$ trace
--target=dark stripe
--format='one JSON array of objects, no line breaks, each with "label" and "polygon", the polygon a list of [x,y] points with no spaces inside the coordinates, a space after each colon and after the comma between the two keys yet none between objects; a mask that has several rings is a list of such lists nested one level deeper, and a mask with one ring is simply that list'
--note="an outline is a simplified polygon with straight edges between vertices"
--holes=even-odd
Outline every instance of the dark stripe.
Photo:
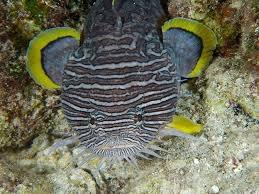
[{"label": "dark stripe", "polygon": [[[155,96],[146,97],[141,99],[138,101],[130,103],[126,105],[109,106],[99,105],[87,102],[83,102],[78,99],[72,98],[65,95],[63,95],[63,100],[69,101],[72,104],[80,108],[89,108],[89,107],[105,112],[111,113],[122,112],[128,109],[128,107],[135,107],[139,104],[143,104],[152,101],[159,100],[163,98],[168,97],[172,95],[172,93],[167,93],[169,94],[159,94]],[[156,106],[158,106],[159,103],[158,102]],[[107,108],[108,107],[110,108]]]},{"label": "dark stripe", "polygon": [[[109,85],[123,85],[129,83],[133,81],[143,81],[143,82],[147,81],[151,79],[156,75],[152,74],[151,74],[143,76],[140,74],[138,75],[133,75],[126,78],[128,79],[119,79],[113,78],[115,79],[111,79],[93,78],[95,79],[87,78],[88,77],[81,78],[77,80],[73,80],[73,85],[78,85],[82,83],[88,84],[92,84]],[[65,82],[64,85],[66,87],[68,87],[70,84],[70,82]]]},{"label": "dark stripe", "polygon": [[[167,66],[168,66],[169,62],[169,60],[162,61],[152,63],[149,65],[145,65],[145,62],[141,61],[133,60],[140,63],[143,63],[142,66],[126,67],[123,68],[119,65],[123,65],[123,63],[131,62],[133,61],[122,61],[122,58],[119,63],[113,63],[115,64],[119,67],[115,69],[99,68],[101,69],[91,70],[90,68],[92,65],[88,63],[85,64],[85,68],[82,67],[77,65],[75,62],[75,64],[71,63],[67,64],[66,69],[72,71],[70,72],[74,72],[79,75],[89,74],[92,75],[121,75],[134,72],[140,72],[151,71],[155,71]],[[114,64],[112,63],[103,63],[106,64]],[[149,60],[145,61],[147,62],[149,62]],[[66,75],[65,73],[65,77],[66,79]]]},{"label": "dark stripe", "polygon": [[[125,89],[112,89],[108,90],[98,89],[79,89],[81,88],[73,89],[68,89],[64,91],[65,93],[70,94],[81,94],[83,98],[84,96],[87,97],[98,98],[97,96],[98,94],[103,95],[113,95],[115,98],[116,96],[118,97],[121,95],[125,95],[125,92],[129,94],[129,95],[133,95],[145,92],[152,91],[156,91],[163,90],[167,88],[170,88],[177,93],[175,83],[177,82],[171,82],[173,83],[163,84],[149,83],[144,89],[143,86],[133,86],[129,88]],[[111,98],[108,99],[111,101]]]}]

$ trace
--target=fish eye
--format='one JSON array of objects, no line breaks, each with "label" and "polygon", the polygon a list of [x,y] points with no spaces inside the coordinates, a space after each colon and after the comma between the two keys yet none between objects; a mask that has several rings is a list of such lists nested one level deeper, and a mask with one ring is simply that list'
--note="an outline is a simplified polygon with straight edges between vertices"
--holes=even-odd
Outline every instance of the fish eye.
[{"label": "fish eye", "polygon": [[105,115],[101,113],[98,111],[94,111],[90,113],[90,117],[89,124],[92,125],[96,125],[98,121],[103,121],[105,119]]},{"label": "fish eye", "polygon": [[132,119],[133,119],[135,123],[138,123],[143,121],[143,116],[144,112],[141,108],[137,107],[135,108],[129,109],[128,113]]},{"label": "fish eye", "polygon": [[139,122],[142,121],[143,117],[142,118],[142,114],[138,113],[136,116],[136,120]]},{"label": "fish eye", "polygon": [[95,119],[96,118],[92,117],[90,119],[90,124],[93,125],[95,124]]},{"label": "fish eye", "polygon": [[139,113],[135,115],[135,122],[140,122],[144,119],[143,118],[142,114]]}]

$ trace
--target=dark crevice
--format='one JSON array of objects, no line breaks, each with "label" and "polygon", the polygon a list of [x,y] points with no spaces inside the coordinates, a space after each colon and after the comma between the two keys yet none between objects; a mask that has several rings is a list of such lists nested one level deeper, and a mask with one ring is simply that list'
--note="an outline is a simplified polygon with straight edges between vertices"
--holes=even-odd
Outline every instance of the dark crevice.
[{"label": "dark crevice", "polygon": [[231,107],[234,113],[234,116],[242,115],[245,116],[245,120],[249,123],[254,123],[259,124],[259,120],[258,120],[254,118],[248,113],[245,110],[242,106],[242,105],[234,101],[230,101],[230,109]]},{"label": "dark crevice", "polygon": [[104,193],[101,188],[99,184],[98,183],[97,179],[96,178],[91,171],[91,170],[84,168],[81,169],[83,170],[89,174],[91,177],[93,181],[94,179],[96,191],[97,194],[103,194]]},{"label": "dark crevice", "polygon": [[164,11],[167,17],[168,15],[169,17],[168,6],[168,0],[160,0],[160,2]]}]

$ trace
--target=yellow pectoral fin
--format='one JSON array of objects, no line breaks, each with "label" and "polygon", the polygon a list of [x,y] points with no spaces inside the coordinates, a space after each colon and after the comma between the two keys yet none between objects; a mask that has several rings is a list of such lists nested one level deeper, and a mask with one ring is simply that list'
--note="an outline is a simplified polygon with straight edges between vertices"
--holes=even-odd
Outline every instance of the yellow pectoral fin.
[{"label": "yellow pectoral fin", "polygon": [[203,127],[201,124],[194,123],[193,121],[188,118],[187,118],[183,116],[179,116],[175,115],[172,120],[168,125],[167,123],[167,127],[172,128],[183,133],[190,134],[195,134],[200,133]]},{"label": "yellow pectoral fin", "polygon": [[[213,51],[215,50],[217,43],[217,39],[214,33],[210,28],[203,24],[197,21],[191,19],[183,18],[174,18],[164,23],[162,27],[162,31],[164,35],[165,38],[167,34],[170,38],[170,30],[172,34],[174,30],[181,30],[184,32],[183,35],[187,32],[197,37],[201,40],[201,48],[200,55],[197,61],[192,61],[196,63],[196,64],[179,64],[185,66],[191,65],[190,66],[191,69],[187,68],[188,71],[184,72],[186,75],[183,77],[191,78],[196,77],[200,75],[211,60],[213,56]],[[179,45],[174,43],[170,44],[170,42],[166,42],[167,40],[164,42],[171,46],[170,47],[172,51],[173,49],[175,53],[177,51],[180,49],[188,48],[191,44],[187,38],[180,42]],[[177,56],[173,56],[180,59],[177,60],[181,61],[190,55],[189,53],[189,55]],[[193,47],[195,48],[190,47],[191,51],[195,53],[194,50],[200,47]],[[178,40],[182,36],[179,32],[178,34]]]},{"label": "yellow pectoral fin", "polygon": [[116,5],[115,4],[115,1],[117,0],[112,0],[112,6]]},{"label": "yellow pectoral fin", "polygon": [[[76,39],[74,40],[79,41],[80,37],[80,33],[75,30],[71,28],[65,27],[59,27],[46,30],[37,35],[32,41],[31,39],[27,52],[27,57],[26,66],[27,70],[34,81],[43,87],[49,89],[55,89],[60,87],[46,72],[46,68],[50,69],[51,65],[54,67],[50,71],[57,69],[58,70],[62,68],[63,64],[59,64],[59,66],[55,66],[54,60],[53,64],[50,64],[51,60],[47,60],[49,64],[43,64],[43,54],[47,49],[45,48],[50,48],[53,44],[59,41],[66,40],[65,37],[71,37],[71,39]],[[66,42],[63,44],[57,44],[61,46],[60,47],[56,45],[57,49],[52,49],[51,52],[48,52],[48,55],[53,55],[52,59],[58,59],[62,57],[62,53],[63,53],[70,43],[71,42]],[[64,50],[60,49],[64,45]],[[60,52],[56,52],[56,50],[59,51]],[[48,65],[48,67],[44,66]]]}]

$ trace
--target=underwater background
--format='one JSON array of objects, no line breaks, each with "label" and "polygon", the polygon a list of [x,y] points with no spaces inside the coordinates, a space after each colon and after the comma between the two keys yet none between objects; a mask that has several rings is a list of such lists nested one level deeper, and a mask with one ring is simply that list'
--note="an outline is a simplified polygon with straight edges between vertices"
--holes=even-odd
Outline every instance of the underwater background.
[{"label": "underwater background", "polygon": [[196,122],[204,124],[204,129],[198,141],[176,137],[172,138],[164,138],[160,145],[171,153],[160,153],[166,159],[138,160],[139,170],[126,163],[122,166],[116,165],[99,173],[95,171],[98,161],[93,161],[78,168],[78,164],[83,163],[83,157],[73,160],[83,150],[75,146],[65,146],[51,152],[51,145],[56,142],[65,134],[69,134],[71,130],[64,118],[60,105],[58,91],[48,91],[35,84],[26,71],[25,66],[25,56],[29,41],[42,30],[59,26],[69,26],[80,30],[92,2],[76,0],[1,0],[0,5],[0,175],[0,193],[130,193],[164,194],[179,193],[183,194],[204,193],[259,193],[256,183],[256,164],[259,160],[255,150],[259,125],[258,75],[259,43],[259,30],[258,19],[259,3],[255,0],[170,0],[164,4],[168,12],[168,17],[186,17],[198,20],[210,27],[215,32],[219,43],[213,61],[202,75],[183,84],[181,90],[182,95],[177,104],[177,113],[184,115]]}]

